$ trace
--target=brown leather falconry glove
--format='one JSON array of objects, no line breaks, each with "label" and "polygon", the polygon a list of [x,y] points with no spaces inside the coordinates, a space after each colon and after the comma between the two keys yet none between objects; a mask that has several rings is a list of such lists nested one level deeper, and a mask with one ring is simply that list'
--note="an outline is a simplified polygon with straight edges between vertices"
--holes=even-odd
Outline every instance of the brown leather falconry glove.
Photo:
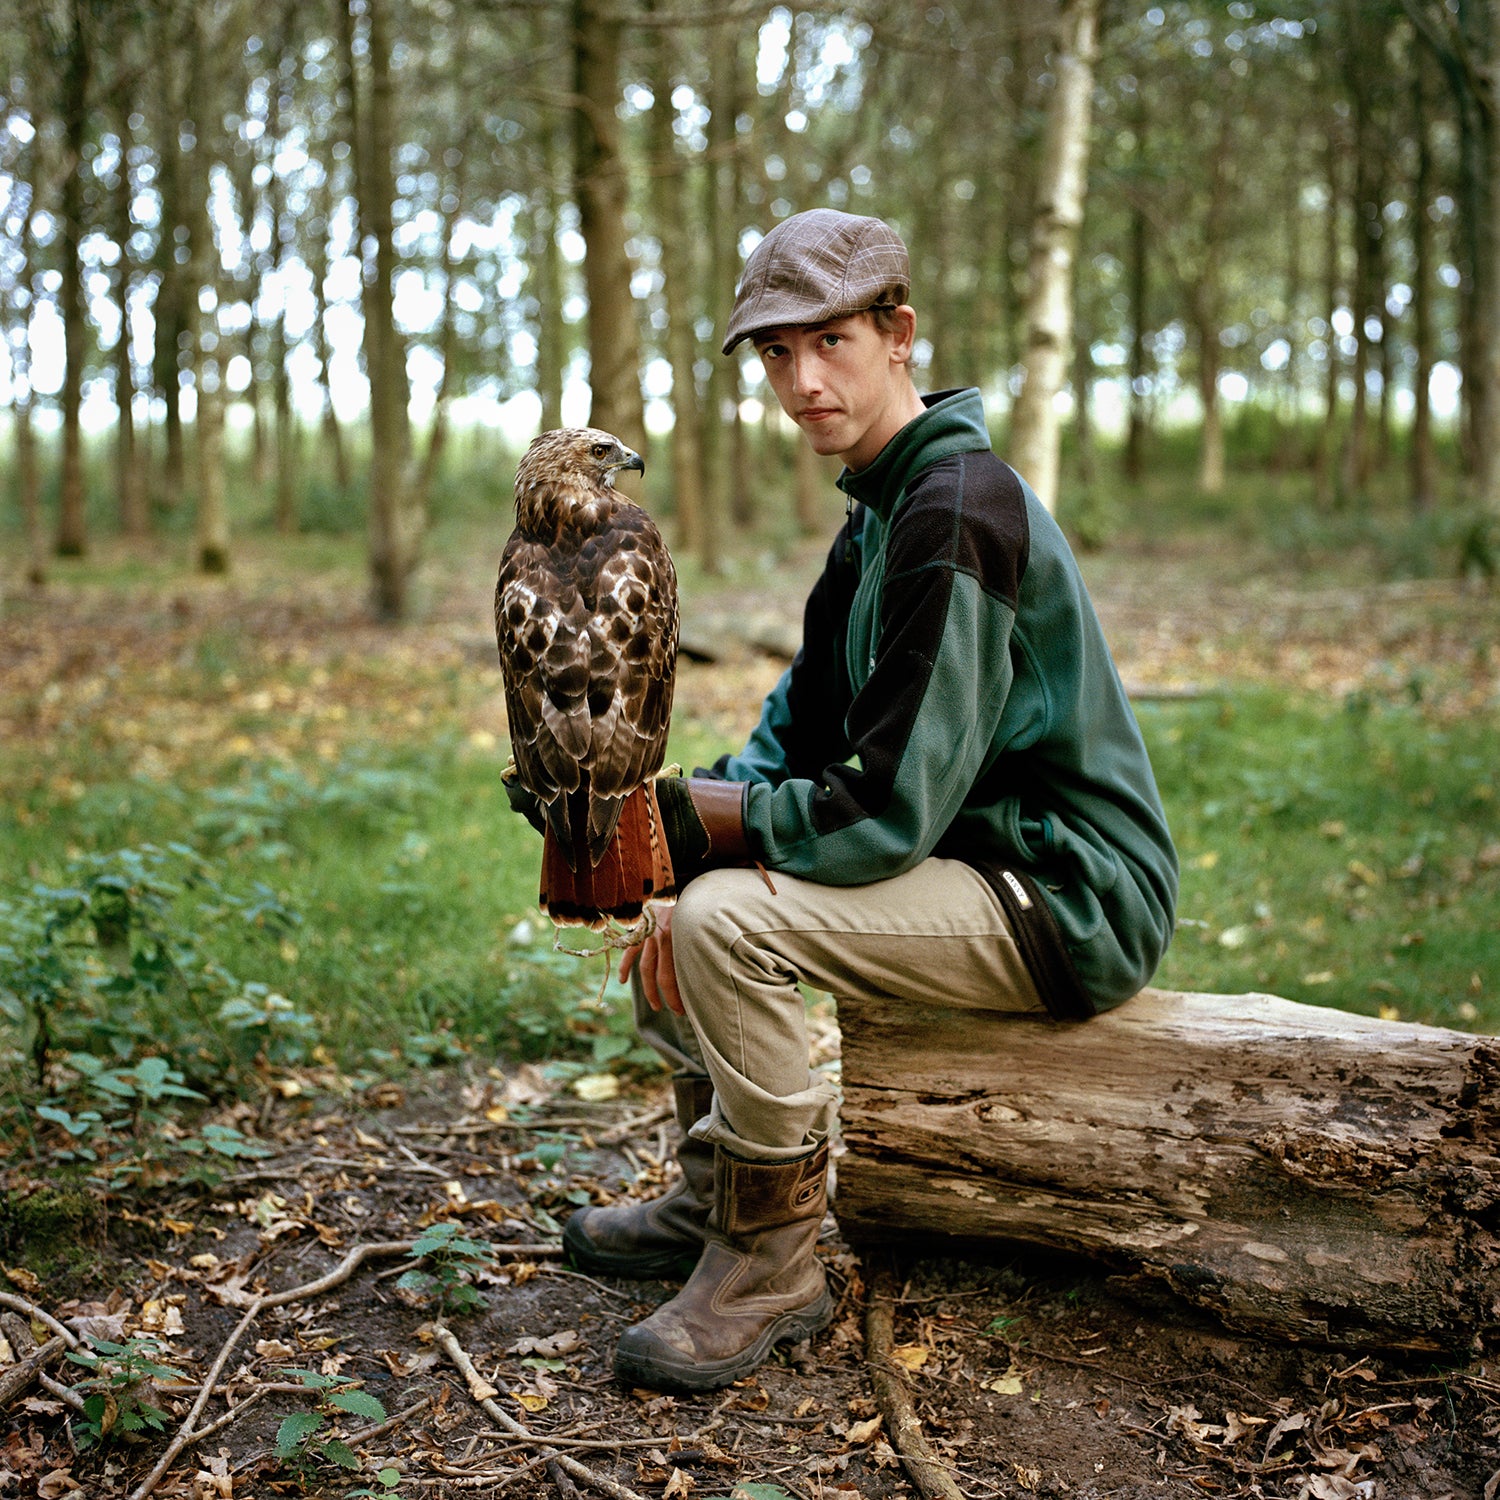
[{"label": "brown leather falconry glove", "polygon": [[755,865],[745,828],[744,807],[748,783],[723,781],[710,777],[658,777],[654,785],[675,878],[674,883],[679,890],[695,877],[714,867]]}]

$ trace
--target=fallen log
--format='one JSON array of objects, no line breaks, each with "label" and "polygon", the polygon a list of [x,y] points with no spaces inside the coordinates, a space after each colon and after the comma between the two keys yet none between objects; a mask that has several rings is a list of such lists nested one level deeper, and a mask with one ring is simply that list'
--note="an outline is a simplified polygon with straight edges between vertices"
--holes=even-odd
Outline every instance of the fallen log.
[{"label": "fallen log", "polygon": [[1148,990],[1115,1010],[1082,1023],[1062,1024],[883,1000],[841,1000],[844,1154],[838,1165],[836,1213],[851,1241],[974,1239],[1015,1241],[1084,1255],[1173,1291],[1236,1329],[1354,1349],[1458,1354],[1500,1344],[1500,1039],[1353,1015],[1261,995],[1224,996]]}]

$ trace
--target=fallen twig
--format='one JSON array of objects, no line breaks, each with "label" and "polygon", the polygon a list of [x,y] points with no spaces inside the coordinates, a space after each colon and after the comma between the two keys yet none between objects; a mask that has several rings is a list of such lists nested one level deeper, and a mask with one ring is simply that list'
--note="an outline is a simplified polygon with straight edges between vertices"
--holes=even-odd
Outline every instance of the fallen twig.
[{"label": "fallen twig", "polygon": [[545,1463],[548,1476],[558,1493],[559,1500],[574,1500],[582,1493],[566,1474],[557,1460],[550,1459]]},{"label": "fallen twig", "polygon": [[460,1121],[442,1125],[406,1125],[393,1127],[393,1134],[430,1136],[469,1135],[510,1132],[529,1132],[536,1133],[566,1129],[589,1129],[597,1144],[610,1145],[672,1117],[673,1106],[662,1104],[600,1130],[595,1129],[599,1122],[587,1117],[571,1116],[546,1119],[489,1121]]},{"label": "fallen twig", "polygon": [[0,1306],[21,1313],[42,1323],[63,1339],[69,1349],[79,1348],[80,1339],[53,1316],[40,1307],[26,1299],[15,1294],[0,1292]]},{"label": "fallen twig", "polygon": [[433,1397],[423,1396],[411,1405],[378,1424],[347,1435],[345,1440],[350,1446],[371,1442],[398,1427],[431,1405]]},{"label": "fallen twig", "polygon": [[73,1388],[44,1373],[38,1373],[36,1379],[38,1384],[51,1395],[81,1412],[85,1410],[85,1400]]},{"label": "fallen twig", "polygon": [[166,1451],[146,1479],[132,1491],[129,1500],[143,1500],[152,1493],[177,1456],[188,1443],[194,1440],[194,1429],[233,1349],[262,1309],[266,1299],[256,1296],[234,1330],[221,1348],[203,1383],[198,1396],[184,1421]]},{"label": "fallen twig", "polygon": [[320,1294],[347,1281],[366,1259],[410,1254],[414,1241],[407,1241],[373,1242],[354,1247],[334,1269],[317,1279],[283,1291],[253,1298],[241,1288],[210,1288],[220,1301],[238,1306],[249,1306],[253,1300],[256,1307],[273,1308]]},{"label": "fallen twig", "polygon": [[271,1393],[272,1387],[262,1387],[254,1390],[239,1403],[206,1427],[198,1429],[189,1434],[186,1441],[191,1444],[200,1442],[233,1423],[251,1409],[267,1394]]},{"label": "fallen twig", "polygon": [[433,1326],[435,1341],[464,1378],[472,1398],[500,1427],[513,1436],[540,1446],[540,1458],[549,1464],[556,1463],[571,1477],[617,1500],[645,1500],[637,1492],[593,1471],[554,1447],[549,1446],[546,1439],[537,1436],[503,1410],[488,1392],[493,1389],[482,1378],[452,1332],[440,1323]]},{"label": "fallen twig", "polygon": [[612,1145],[650,1127],[671,1119],[674,1113],[673,1105],[661,1104],[639,1115],[629,1118],[594,1135],[596,1143],[602,1145]]},{"label": "fallen twig", "polygon": [[46,1368],[60,1357],[67,1346],[61,1335],[57,1335],[33,1350],[0,1374],[0,1409],[29,1387]]},{"label": "fallen twig", "polygon": [[894,1306],[898,1293],[888,1266],[878,1265],[869,1269],[865,1329],[866,1356],[877,1403],[885,1417],[890,1442],[923,1500],[964,1500],[963,1494],[943,1467],[939,1465],[926,1441],[906,1383],[891,1357],[894,1340]]},{"label": "fallen twig", "polygon": [[620,1292],[582,1273],[576,1272],[564,1267],[547,1265],[542,1268],[546,1274],[580,1280],[588,1284],[604,1295],[611,1296],[630,1304],[636,1303],[641,1299],[630,1294]]}]

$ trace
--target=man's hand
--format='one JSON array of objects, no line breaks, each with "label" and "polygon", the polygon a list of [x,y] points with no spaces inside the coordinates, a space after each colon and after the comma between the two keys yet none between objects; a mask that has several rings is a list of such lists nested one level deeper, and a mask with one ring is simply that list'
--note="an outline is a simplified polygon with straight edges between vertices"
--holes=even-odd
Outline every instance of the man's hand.
[{"label": "man's hand", "polygon": [[655,906],[655,927],[651,934],[640,943],[628,948],[622,956],[619,973],[620,982],[627,982],[633,969],[639,964],[642,989],[652,1010],[658,1011],[664,1006],[678,1016],[686,1015],[677,983],[673,958],[671,928],[674,905],[666,904]]}]

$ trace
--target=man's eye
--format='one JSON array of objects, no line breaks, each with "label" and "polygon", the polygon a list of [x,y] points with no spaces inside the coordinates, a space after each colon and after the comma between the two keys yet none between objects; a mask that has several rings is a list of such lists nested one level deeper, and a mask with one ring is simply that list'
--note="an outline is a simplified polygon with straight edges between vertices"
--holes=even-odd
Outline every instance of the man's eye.
[{"label": "man's eye", "polygon": [[826,333],[822,336],[825,347],[833,347],[841,342],[841,336],[833,333]]}]

